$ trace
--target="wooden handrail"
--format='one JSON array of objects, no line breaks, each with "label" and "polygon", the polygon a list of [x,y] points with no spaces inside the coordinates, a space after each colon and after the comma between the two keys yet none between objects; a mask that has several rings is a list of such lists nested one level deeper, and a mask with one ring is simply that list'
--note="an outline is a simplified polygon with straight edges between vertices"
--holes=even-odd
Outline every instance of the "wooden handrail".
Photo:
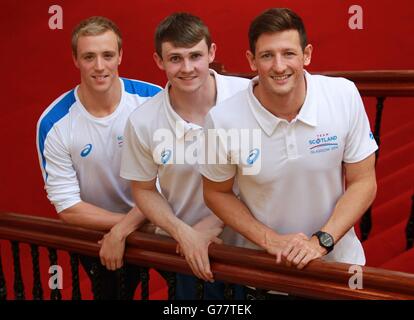
[{"label": "wooden handrail", "polygon": [[[414,97],[414,70],[370,70],[368,71],[338,71],[310,72],[313,74],[318,74],[335,77],[344,77],[354,82],[359,90],[362,96],[379,97]],[[220,62],[215,62],[210,65],[211,67],[221,74],[244,77],[247,78],[252,78],[257,74],[253,73],[244,73],[228,72]]]},{"label": "wooden handrail", "polygon": [[[304,297],[323,299],[414,299],[414,274],[410,274],[367,267],[362,267],[363,275],[363,289],[351,289],[348,284],[349,278],[353,275],[348,272],[350,265],[341,263],[326,262],[322,260],[316,260],[312,262],[303,270],[276,265],[274,257],[261,251],[215,244],[210,246],[209,251],[212,269],[216,279],[234,283],[238,283],[266,289],[281,291]],[[13,240],[86,255],[97,256],[99,252],[99,246],[97,242],[105,233],[71,226],[55,219],[12,213],[0,213],[0,239]],[[176,243],[171,238],[138,232],[134,232],[127,239],[125,258],[130,263],[162,270],[191,274],[191,270],[184,259],[175,253]]]}]

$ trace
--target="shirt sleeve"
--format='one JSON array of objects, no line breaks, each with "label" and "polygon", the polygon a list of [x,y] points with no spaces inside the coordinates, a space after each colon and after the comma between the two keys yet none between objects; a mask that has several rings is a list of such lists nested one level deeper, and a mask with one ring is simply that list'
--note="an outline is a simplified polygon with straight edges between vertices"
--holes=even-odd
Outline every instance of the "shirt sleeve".
[{"label": "shirt sleeve", "polygon": [[124,143],[122,152],[121,169],[121,177],[128,180],[143,181],[149,181],[154,179],[157,177],[158,169],[158,164],[154,162],[151,150],[145,143],[143,137],[138,134],[130,119],[129,119],[126,126],[124,136]]},{"label": "shirt sleeve", "polygon": [[[48,198],[55,207],[56,211],[59,213],[81,201],[79,183],[71,158],[69,151],[62,138],[56,130],[53,127],[44,138],[43,149],[40,145],[38,149],[40,164],[42,170],[45,183],[45,188]],[[42,127],[38,131],[38,138],[42,139]]]},{"label": "shirt sleeve", "polygon": [[354,84],[352,87],[352,97],[350,109],[349,124],[350,129],[348,133],[344,153],[344,162],[349,163],[353,163],[361,161],[376,151],[378,148],[377,144],[371,131],[369,122],[363,103],[362,98]]},{"label": "shirt sleeve", "polygon": [[224,140],[220,132],[225,129],[216,128],[212,115],[210,113],[206,116],[204,132],[204,163],[198,166],[199,172],[208,179],[217,182],[222,182],[230,179],[236,175],[237,169],[237,165],[230,162],[231,157],[230,155],[230,151],[227,147],[226,138]]}]

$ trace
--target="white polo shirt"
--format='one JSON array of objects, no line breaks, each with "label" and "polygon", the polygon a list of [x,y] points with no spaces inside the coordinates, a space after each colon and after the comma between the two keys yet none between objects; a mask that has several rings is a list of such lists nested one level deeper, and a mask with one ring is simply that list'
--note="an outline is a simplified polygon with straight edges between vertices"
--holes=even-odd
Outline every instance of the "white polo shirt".
[{"label": "white polo shirt", "polygon": [[[197,166],[197,157],[192,155],[198,147],[198,138],[204,129],[196,124],[186,122],[175,112],[170,103],[169,92],[169,82],[164,91],[138,108],[132,113],[126,126],[121,165],[121,175],[124,179],[139,181],[149,181],[154,179],[158,176],[161,192],[169,203],[177,217],[189,225],[193,225],[211,213],[203,201],[202,182]],[[209,70],[216,78],[217,95],[216,102],[218,103],[232,96],[236,93],[247,88],[249,83],[247,79],[219,75],[215,71]]]},{"label": "white polo shirt", "polygon": [[[209,164],[200,166],[201,173],[209,179],[218,182],[237,176],[241,199],[257,219],[281,234],[304,233],[309,236],[320,229],[329,219],[338,200],[345,191],[342,167],[342,162],[351,163],[361,161],[373,153],[377,148],[359,92],[353,83],[343,78],[333,78],[306,73],[307,91],[305,101],[298,115],[290,123],[273,115],[262,106],[253,94],[253,87],[258,83],[258,77],[252,79],[248,89],[239,93],[224,103],[211,110],[207,118],[206,127],[227,129],[254,129],[262,131],[260,145],[253,148],[247,144],[225,148],[221,146],[219,150],[226,159],[234,159],[236,154],[241,155],[239,164]],[[352,228],[346,233],[326,259],[340,262],[362,264],[366,262],[361,244]],[[253,174],[243,174],[243,170],[255,165],[259,169]],[[257,248],[254,244],[246,240],[243,246]]]}]

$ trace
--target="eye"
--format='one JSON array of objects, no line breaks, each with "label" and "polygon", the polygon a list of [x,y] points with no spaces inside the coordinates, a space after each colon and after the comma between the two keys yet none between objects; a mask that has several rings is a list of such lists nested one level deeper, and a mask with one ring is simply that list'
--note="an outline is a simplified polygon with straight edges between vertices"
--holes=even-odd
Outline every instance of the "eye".
[{"label": "eye", "polygon": [[114,53],[105,53],[104,55],[104,59],[108,60],[112,59],[115,55]]},{"label": "eye", "polygon": [[262,59],[270,59],[272,56],[272,54],[268,52],[266,52],[260,55],[261,60]]},{"label": "eye", "polygon": [[203,54],[197,53],[195,53],[191,55],[191,59],[195,60],[203,56],[201,55]]},{"label": "eye", "polygon": [[179,56],[171,56],[170,58],[170,62],[175,63],[177,63],[181,61],[181,57]]},{"label": "eye", "polygon": [[86,55],[82,58],[87,61],[92,61],[94,57],[93,55]]},{"label": "eye", "polygon": [[287,57],[291,56],[295,56],[296,55],[295,52],[291,51],[287,51],[286,53],[285,51],[285,56],[289,56]]}]

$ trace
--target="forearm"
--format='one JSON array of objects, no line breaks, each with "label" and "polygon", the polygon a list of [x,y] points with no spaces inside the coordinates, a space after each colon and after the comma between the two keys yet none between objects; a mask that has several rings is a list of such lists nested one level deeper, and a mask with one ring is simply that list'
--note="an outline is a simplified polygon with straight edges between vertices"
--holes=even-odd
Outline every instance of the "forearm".
[{"label": "forearm", "polygon": [[112,212],[82,201],[66,209],[59,213],[60,219],[69,224],[90,229],[102,231],[106,231],[110,229],[124,218],[124,214]]},{"label": "forearm", "polygon": [[337,243],[349,229],[353,227],[358,220],[359,220],[369,207],[375,198],[376,192],[376,188],[375,177],[368,177],[368,178],[352,183],[338,201],[330,218],[326,224],[322,227],[322,231],[325,231],[331,234]]},{"label": "forearm", "polygon": [[165,231],[171,236],[178,241],[180,233],[182,232],[182,230],[189,226],[182,221],[176,217],[172,209],[167,201],[159,194],[157,190],[133,189],[133,195],[138,208],[141,210],[145,217],[149,219],[153,223]]},{"label": "forearm", "polygon": [[126,239],[129,234],[138,229],[143,225],[146,220],[146,218],[140,210],[136,206],[124,216],[120,222],[116,224],[112,227],[110,232],[114,234],[118,238],[123,241]]},{"label": "forearm", "polygon": [[244,203],[240,200],[231,192],[209,191],[205,193],[204,198],[207,206],[223,221],[225,225],[228,225],[252,242],[268,251],[268,240],[271,234],[273,236],[277,235],[274,231],[256,219]]}]

